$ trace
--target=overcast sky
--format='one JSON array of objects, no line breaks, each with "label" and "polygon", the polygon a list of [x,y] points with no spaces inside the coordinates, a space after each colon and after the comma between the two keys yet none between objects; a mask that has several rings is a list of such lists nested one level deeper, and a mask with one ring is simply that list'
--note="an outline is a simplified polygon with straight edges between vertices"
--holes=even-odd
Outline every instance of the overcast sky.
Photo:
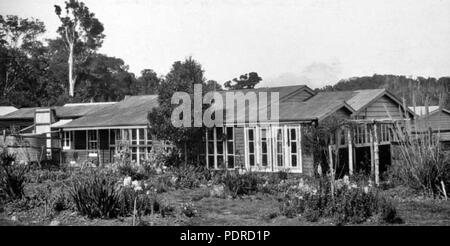
[{"label": "overcast sky", "polygon": [[[208,79],[213,79],[221,83],[245,73],[255,71],[264,79],[262,85],[281,85],[306,84],[315,88],[349,77],[377,74],[394,74],[412,76],[429,76],[438,77],[450,75],[450,0],[375,0],[371,1],[353,0],[332,1],[314,0],[309,1],[267,0],[189,0],[84,0],[86,4],[105,26],[106,37],[100,52],[123,59],[130,67],[131,71],[137,74],[144,68],[154,69],[158,74],[167,74],[173,62],[191,56],[202,64]],[[62,0],[0,0],[0,15],[12,14],[24,17],[35,17],[44,21],[47,27],[47,37],[55,37],[59,21],[54,13],[53,4],[64,5]]]}]

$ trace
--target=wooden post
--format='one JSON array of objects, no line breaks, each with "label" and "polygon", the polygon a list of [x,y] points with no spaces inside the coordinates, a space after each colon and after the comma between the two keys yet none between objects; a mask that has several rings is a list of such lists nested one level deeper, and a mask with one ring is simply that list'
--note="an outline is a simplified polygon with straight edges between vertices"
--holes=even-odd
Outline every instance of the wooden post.
[{"label": "wooden post", "polygon": [[379,183],[379,146],[377,130],[377,124],[374,124],[373,130],[374,140],[374,166],[375,180],[375,184],[378,185]]},{"label": "wooden post", "polygon": [[353,148],[351,134],[351,128],[348,128],[347,136],[348,142],[348,156],[349,174],[350,176],[353,175]]},{"label": "wooden post", "polygon": [[374,175],[374,146],[373,131],[370,127],[368,130],[369,134],[370,144],[370,154],[371,170],[371,176],[373,179]]},{"label": "wooden post", "polygon": [[96,136],[97,148],[97,158],[99,162],[99,166],[102,167],[103,167],[103,162],[101,157],[100,148],[100,138],[99,131],[97,128],[96,132]]},{"label": "wooden post", "polygon": [[334,199],[334,176],[333,159],[333,153],[331,144],[329,144],[328,147],[329,156],[329,160],[330,178],[331,179],[330,181],[331,189],[332,199]]}]

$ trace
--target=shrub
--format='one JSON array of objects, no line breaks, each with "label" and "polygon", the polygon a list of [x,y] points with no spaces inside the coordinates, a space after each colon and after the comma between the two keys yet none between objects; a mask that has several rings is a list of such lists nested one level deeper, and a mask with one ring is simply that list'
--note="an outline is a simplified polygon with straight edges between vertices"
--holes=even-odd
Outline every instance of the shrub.
[{"label": "shrub", "polygon": [[65,189],[61,188],[59,189],[54,190],[56,191],[52,191],[50,199],[50,205],[52,209],[56,212],[60,212],[66,210],[71,209],[73,205],[69,195],[67,191]]},{"label": "shrub", "polygon": [[381,220],[386,223],[395,224],[399,224],[403,223],[403,220],[398,216],[396,207],[389,201],[385,199],[381,199],[378,205],[378,208],[380,215]]},{"label": "shrub", "polygon": [[138,167],[134,166],[131,164],[120,164],[122,165],[118,165],[118,171],[121,175],[130,177],[134,180],[143,180],[148,178],[148,175],[147,175],[143,172],[140,171]]},{"label": "shrub", "polygon": [[54,171],[46,169],[42,170],[37,169],[39,170],[33,170],[27,173],[26,178],[27,176],[27,181],[33,183],[41,183],[47,181],[53,181],[51,182],[62,181],[68,179],[71,175],[70,173],[65,171],[59,170],[54,170]]},{"label": "shrub", "polygon": [[281,200],[280,207],[280,213],[286,217],[293,218],[299,214],[303,214],[307,221],[315,222],[322,217],[330,217],[334,219],[337,224],[345,224],[350,223],[357,224],[365,222],[369,218],[377,214],[381,214],[382,220],[388,223],[392,223],[395,221],[399,221],[399,217],[397,216],[395,206],[376,192],[346,185],[337,187],[333,198],[329,183],[323,180],[319,182],[317,190],[300,192],[295,189],[293,193],[287,192]]},{"label": "shrub", "polygon": [[258,176],[254,173],[250,172],[242,174],[235,172],[227,172],[222,176],[222,181],[225,186],[226,190],[232,197],[236,197],[242,195],[246,195],[255,193],[258,189],[258,184],[260,180]]},{"label": "shrub", "polygon": [[117,188],[115,180],[109,177],[100,171],[93,170],[84,175],[79,175],[73,179],[70,186],[69,193],[77,210],[80,214],[88,216],[90,218],[95,218],[99,217],[104,218],[114,218],[120,213],[120,192]]},{"label": "shrub", "polygon": [[171,170],[173,173],[176,179],[176,187],[179,188],[185,188],[190,189],[199,187],[199,186],[203,181],[203,183],[211,179],[212,177],[210,170],[207,169],[203,167],[197,167],[190,165],[185,167],[172,168]]},{"label": "shrub", "polygon": [[288,172],[286,171],[282,171],[282,170],[277,173],[277,177],[281,180],[287,180],[288,178]]},{"label": "shrub", "polygon": [[0,188],[3,190],[10,200],[13,200],[22,198],[24,194],[24,187],[26,180],[26,175],[29,170],[29,166],[23,164],[15,163],[16,157],[14,154],[9,154],[5,148],[0,154]]}]

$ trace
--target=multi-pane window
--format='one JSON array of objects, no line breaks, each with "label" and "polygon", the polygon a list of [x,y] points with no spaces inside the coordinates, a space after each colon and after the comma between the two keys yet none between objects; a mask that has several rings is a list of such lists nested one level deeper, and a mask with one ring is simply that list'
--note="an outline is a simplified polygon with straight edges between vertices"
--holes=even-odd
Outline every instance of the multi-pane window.
[{"label": "multi-pane window", "polygon": [[214,128],[209,128],[207,131],[207,137],[206,135],[207,141],[207,161],[208,167],[216,168],[215,167],[215,141],[216,137],[215,136],[215,132]]},{"label": "multi-pane window", "polygon": [[247,168],[257,167],[260,170],[292,169],[301,172],[301,168],[300,129],[300,125],[289,125],[285,126],[277,126],[245,127],[245,134],[245,158]]},{"label": "multi-pane window", "polygon": [[89,150],[93,150],[98,149],[97,135],[97,131],[95,130],[88,130],[88,148]]},{"label": "multi-pane window", "polygon": [[234,128],[232,127],[227,127],[226,130],[226,145],[227,163],[227,168],[234,168],[235,166],[235,149],[234,132]]},{"label": "multi-pane window", "polygon": [[137,129],[138,131],[139,142],[137,143],[140,145],[145,145],[145,129]]},{"label": "multi-pane window", "polygon": [[297,167],[299,162],[298,139],[298,128],[294,127],[290,128],[288,128],[288,144],[290,148],[290,164],[293,168]]},{"label": "multi-pane window", "polygon": [[255,129],[253,128],[248,128],[247,131],[247,144],[248,162],[250,166],[255,166],[256,161],[255,156]]},{"label": "multi-pane window", "polygon": [[211,168],[223,169],[224,168],[235,168],[235,150],[234,131],[232,127],[221,128],[220,126],[215,128],[209,128],[206,133],[206,142],[205,140],[206,148],[206,156],[207,166]]},{"label": "multi-pane window", "polygon": [[131,145],[137,145],[137,129],[132,129],[130,130],[131,132]]},{"label": "multi-pane window", "polygon": [[63,148],[64,150],[71,149],[71,144],[73,136],[72,131],[67,131],[63,132]]},{"label": "multi-pane window", "polygon": [[275,128],[275,159],[276,165],[277,167],[281,167],[284,166],[284,139],[283,128],[279,127]]},{"label": "multi-pane window", "polygon": [[261,147],[261,152],[260,150],[261,156],[261,164],[263,167],[267,167],[269,166],[270,156],[270,150],[269,152],[270,144],[270,140],[269,129],[267,128],[262,128],[260,129]]}]

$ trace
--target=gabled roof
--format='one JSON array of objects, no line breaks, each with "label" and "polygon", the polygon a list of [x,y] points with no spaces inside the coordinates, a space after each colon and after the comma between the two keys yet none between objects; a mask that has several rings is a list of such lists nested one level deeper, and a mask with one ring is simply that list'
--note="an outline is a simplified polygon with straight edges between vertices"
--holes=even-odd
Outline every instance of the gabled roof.
[{"label": "gabled roof", "polygon": [[305,85],[292,85],[294,86],[289,86],[269,87],[263,87],[251,89],[228,90],[218,91],[216,91],[220,93],[224,96],[226,92],[243,92],[241,93],[254,92],[256,93],[261,92],[278,92],[279,94],[279,99],[281,100],[289,97],[298,92],[302,90],[305,90],[315,95],[314,91],[307,86]]},{"label": "gabled roof", "polygon": [[287,121],[294,121],[298,120],[305,121],[311,121],[315,120],[320,121],[331,115],[340,109],[344,109],[348,111],[350,115],[355,112],[353,108],[343,101],[321,100],[314,99],[314,101],[300,102],[280,102],[280,111],[279,116],[280,122]]},{"label": "gabled roof", "polygon": [[109,105],[101,110],[96,111],[63,125],[59,128],[100,128],[104,127],[106,128],[122,126],[137,126],[139,125],[144,126],[148,124],[147,115],[153,108],[158,107],[158,95],[143,95],[141,96],[130,96],[115,104]]},{"label": "gabled roof", "polygon": [[[249,112],[258,112],[259,114],[263,110],[267,110],[267,117],[270,118],[271,102],[272,101],[271,96],[271,92],[278,92],[278,102],[280,103],[285,101],[289,98],[293,96],[302,91],[306,91],[312,95],[315,95],[315,92],[306,85],[295,85],[293,86],[267,87],[265,87],[250,89],[233,90],[217,91],[222,95],[223,101],[223,105],[225,112],[226,116],[224,117],[230,116],[230,112],[233,108],[227,108],[226,99],[226,93],[233,92],[235,93],[240,92],[247,96],[249,92],[254,92],[256,96],[256,105],[245,104],[245,107],[237,108],[238,105],[234,105],[234,117],[238,123],[249,122]],[[260,92],[267,92],[267,98],[265,107],[258,106],[260,101]]]},{"label": "gabled roof", "polygon": [[[388,97],[395,102],[401,107],[403,108],[402,102],[396,97],[385,89],[363,89],[365,90],[345,91],[338,91],[324,92],[320,92],[309,100],[320,98],[322,100],[341,101],[345,101],[349,106],[353,108],[356,114],[363,110],[367,107],[373,102],[374,102],[384,95]],[[407,108],[406,110],[414,117],[414,112]]]},{"label": "gabled roof", "polygon": [[[101,110],[115,103],[116,102],[111,102],[107,103],[87,103],[71,104],[67,104],[63,106],[55,106],[50,108],[55,109],[56,117],[61,118],[75,118],[83,116],[96,111]],[[34,116],[36,109],[46,108],[44,107],[28,107],[24,108],[21,108],[6,115],[0,116],[0,120],[34,120]]]},{"label": "gabled roof", "polygon": [[18,109],[12,106],[0,106],[0,116],[2,116],[10,113],[17,110]]}]

